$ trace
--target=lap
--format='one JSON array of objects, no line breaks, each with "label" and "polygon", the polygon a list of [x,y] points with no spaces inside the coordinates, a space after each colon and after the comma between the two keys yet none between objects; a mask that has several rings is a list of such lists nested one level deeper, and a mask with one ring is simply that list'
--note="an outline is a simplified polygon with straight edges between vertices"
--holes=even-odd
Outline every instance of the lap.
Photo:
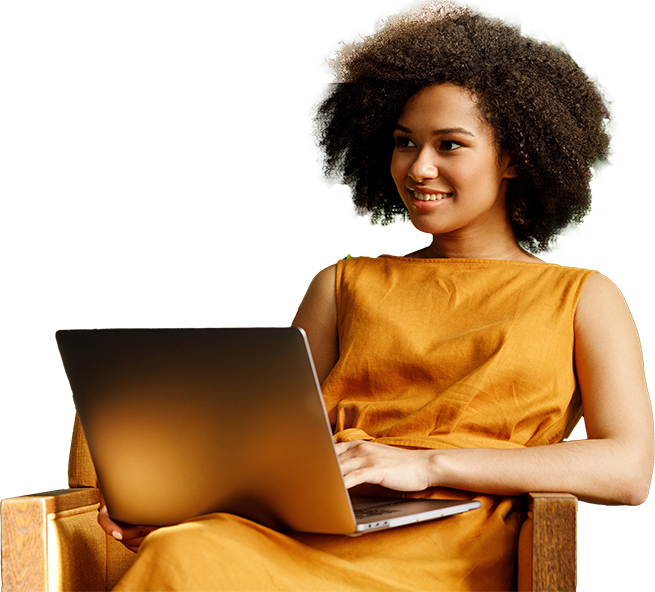
[{"label": "lap", "polygon": [[520,520],[516,512],[510,513],[512,502],[482,496],[483,508],[467,514],[355,537],[298,533],[281,533],[242,518],[227,514],[211,514],[151,533],[144,542],[135,563],[118,585],[116,590],[382,590],[506,590],[512,585],[516,539]]}]

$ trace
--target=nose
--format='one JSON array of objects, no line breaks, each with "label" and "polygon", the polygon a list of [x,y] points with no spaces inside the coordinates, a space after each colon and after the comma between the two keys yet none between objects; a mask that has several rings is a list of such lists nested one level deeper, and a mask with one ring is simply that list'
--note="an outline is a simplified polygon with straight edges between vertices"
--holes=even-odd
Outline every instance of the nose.
[{"label": "nose", "polygon": [[416,158],[407,171],[408,176],[416,182],[422,182],[427,179],[433,179],[437,178],[439,174],[437,166],[432,155],[428,154],[426,150],[423,150],[418,153]]}]

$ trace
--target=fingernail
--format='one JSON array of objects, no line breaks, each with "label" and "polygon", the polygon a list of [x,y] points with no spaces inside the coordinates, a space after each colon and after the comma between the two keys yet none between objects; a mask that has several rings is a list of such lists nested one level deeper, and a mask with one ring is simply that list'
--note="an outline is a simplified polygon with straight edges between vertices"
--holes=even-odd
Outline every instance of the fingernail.
[{"label": "fingernail", "polygon": [[116,539],[120,541],[123,538],[121,533],[117,531],[113,531],[112,534],[112,536]]}]

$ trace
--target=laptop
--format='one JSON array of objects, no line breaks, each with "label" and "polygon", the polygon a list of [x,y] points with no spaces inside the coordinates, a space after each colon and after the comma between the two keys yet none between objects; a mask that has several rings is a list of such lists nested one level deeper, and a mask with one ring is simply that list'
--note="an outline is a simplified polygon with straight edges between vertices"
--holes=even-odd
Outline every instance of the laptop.
[{"label": "laptop", "polygon": [[171,525],[199,515],[217,511],[237,514],[278,530],[353,535],[461,513],[481,506],[478,501],[389,498],[351,499],[344,484],[306,335],[301,328],[137,329],[61,330],[55,335],[110,516],[117,521],[140,525]]}]

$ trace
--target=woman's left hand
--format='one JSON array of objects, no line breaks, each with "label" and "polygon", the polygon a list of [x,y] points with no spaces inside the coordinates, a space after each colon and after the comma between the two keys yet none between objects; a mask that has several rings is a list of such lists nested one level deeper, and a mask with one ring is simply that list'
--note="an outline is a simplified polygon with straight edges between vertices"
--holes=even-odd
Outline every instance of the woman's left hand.
[{"label": "woman's left hand", "polygon": [[435,450],[409,450],[361,440],[338,443],[336,447],[346,487],[350,488],[363,483],[376,484],[391,489],[401,491],[421,491],[433,485],[432,473],[435,454]]},{"label": "woman's left hand", "polygon": [[112,520],[109,516],[106,506],[102,500],[98,512],[98,522],[106,533],[122,543],[126,547],[135,553],[138,551],[139,547],[147,535],[159,527],[149,526],[138,526],[123,524],[120,525]]}]

